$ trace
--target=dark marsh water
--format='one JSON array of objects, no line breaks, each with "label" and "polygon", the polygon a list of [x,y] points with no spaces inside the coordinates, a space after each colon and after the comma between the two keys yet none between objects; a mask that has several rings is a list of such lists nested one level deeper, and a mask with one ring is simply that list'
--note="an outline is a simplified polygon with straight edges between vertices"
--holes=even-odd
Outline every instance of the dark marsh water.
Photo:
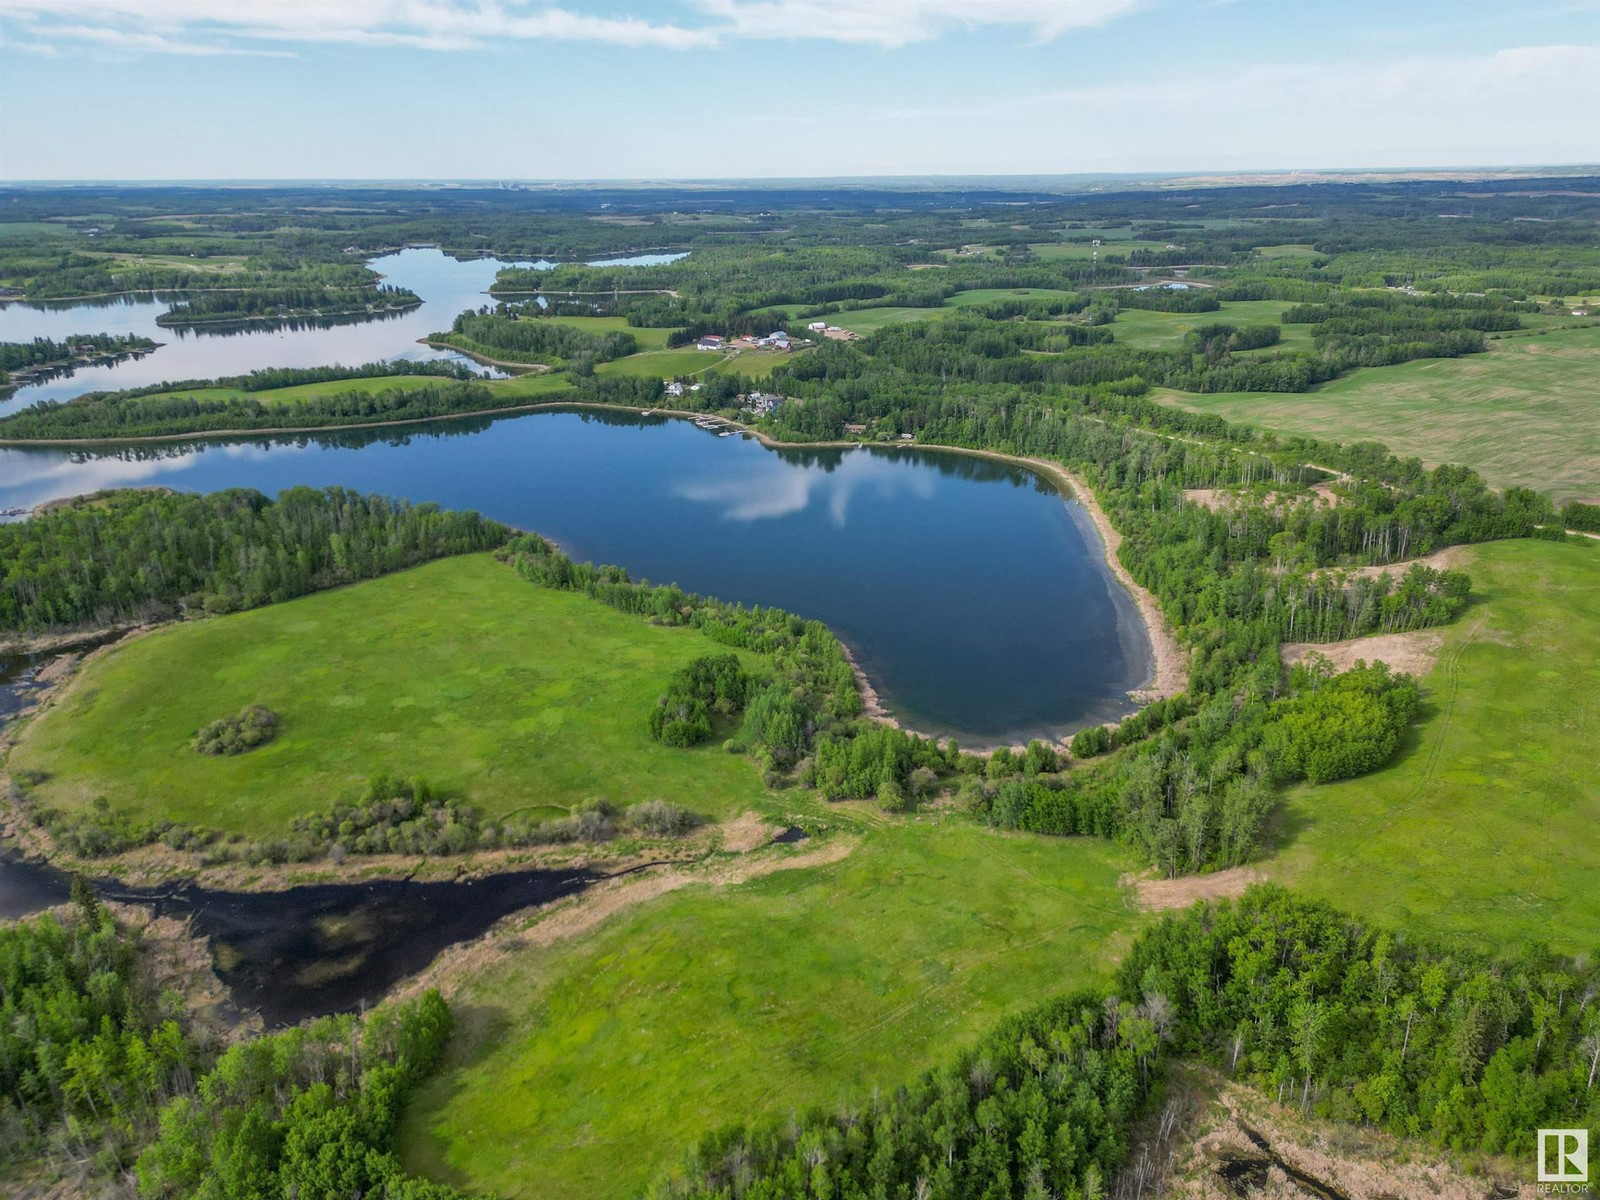
[{"label": "dark marsh water", "polygon": [[[445,948],[480,936],[500,919],[515,912],[577,894],[604,876],[578,870],[531,870],[451,882],[383,881],[305,886],[278,892],[227,892],[185,884],[159,889],[130,888],[110,880],[95,881],[100,898],[142,905],[161,915],[191,920],[194,931],[208,939],[217,971],[239,1009],[259,1011],[268,1026],[290,1025],[306,1018],[355,1009],[379,999],[392,986],[424,969]],[[70,900],[70,876],[0,843],[0,920],[19,918]]]}]

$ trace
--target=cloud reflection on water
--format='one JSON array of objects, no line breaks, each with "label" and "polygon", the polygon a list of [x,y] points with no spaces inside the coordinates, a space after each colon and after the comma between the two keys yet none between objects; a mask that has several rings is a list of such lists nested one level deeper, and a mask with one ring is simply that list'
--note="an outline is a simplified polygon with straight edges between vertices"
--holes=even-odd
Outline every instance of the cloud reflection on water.
[{"label": "cloud reflection on water", "polygon": [[671,490],[676,497],[718,508],[722,520],[746,523],[779,518],[804,511],[815,502],[824,505],[834,526],[845,527],[852,498],[864,488],[883,501],[906,497],[925,500],[933,497],[935,484],[932,472],[913,469],[913,465],[862,449],[845,453],[836,465],[798,464],[778,457],[722,479],[680,483]]},{"label": "cloud reflection on water", "polygon": [[106,455],[30,450],[0,451],[0,508],[31,508],[43,503],[100,490],[154,484],[167,474],[184,472],[191,468],[197,455],[212,453],[243,461],[261,461],[270,453],[277,455],[305,451],[307,445],[283,442],[269,445],[259,443],[207,445],[198,443]]}]

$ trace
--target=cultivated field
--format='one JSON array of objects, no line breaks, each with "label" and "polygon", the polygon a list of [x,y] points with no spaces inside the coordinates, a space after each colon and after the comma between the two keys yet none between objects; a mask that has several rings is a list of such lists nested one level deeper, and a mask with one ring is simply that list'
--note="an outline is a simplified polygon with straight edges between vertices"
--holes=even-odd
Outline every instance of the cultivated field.
[{"label": "cultivated field", "polygon": [[958,819],[923,818],[871,829],[854,853],[831,865],[774,874],[721,891],[698,885],[645,904],[576,941],[524,950],[467,980],[451,1004],[462,1020],[444,1071],[411,1102],[402,1131],[402,1152],[411,1168],[484,1194],[552,1200],[602,1200],[636,1196],[703,1134],[737,1119],[780,1118],[801,1107],[861,1101],[874,1087],[894,1087],[990,1028],[997,1016],[1077,986],[1103,982],[1118,948],[1139,920],[1116,881],[1122,864],[1104,842],[997,835]]},{"label": "cultivated field", "polygon": [[[693,630],[656,627],[582,597],[534,587],[484,554],[443,560],[392,576],[247,612],[165,628],[129,642],[88,667],[59,703],[30,726],[9,765],[48,772],[41,798],[59,806],[86,805],[98,796],[149,815],[261,837],[286,832],[294,815],[328,808],[376,771],[416,775],[497,815],[533,806],[569,806],[601,795],[623,805],[658,797],[715,817],[761,804],[767,796],[752,762],[711,747],[688,751],[664,747],[647,736],[647,712],[679,665],[719,648]],[[217,758],[200,755],[189,744],[197,728],[251,704],[267,705],[281,719],[277,739],[243,755]]]},{"label": "cultivated field", "polygon": [[1306,892],[1371,916],[1391,927],[1462,936],[1487,949],[1541,941],[1567,953],[1592,952],[1599,943],[1600,815],[1600,569],[1600,545],[1517,541],[1486,544],[1463,555],[1479,601],[1448,629],[1437,665],[1428,677],[1425,713],[1391,766],[1369,777],[1321,787],[1301,787],[1290,794],[1282,823],[1287,845],[1265,865],[1268,873]]},{"label": "cultivated field", "polygon": [[[1493,340],[1487,353],[1452,359],[1418,360],[1394,366],[1361,369],[1308,393],[1160,394],[1165,401],[1273,430],[1345,441],[1379,440],[1401,455],[1417,456],[1429,463],[1468,463],[1496,487],[1526,485],[1561,500],[1600,496],[1600,325],[1572,323],[1541,325],[1551,331]],[[1124,313],[1114,327],[1120,335]]]}]

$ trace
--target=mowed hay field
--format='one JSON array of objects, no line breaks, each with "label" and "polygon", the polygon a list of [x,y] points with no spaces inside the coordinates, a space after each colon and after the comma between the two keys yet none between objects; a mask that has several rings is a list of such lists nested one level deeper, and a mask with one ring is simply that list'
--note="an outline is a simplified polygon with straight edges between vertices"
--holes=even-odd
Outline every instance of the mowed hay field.
[{"label": "mowed hay field", "polygon": [[[124,644],[88,666],[57,703],[27,727],[9,762],[12,769],[47,772],[38,792],[45,803],[72,808],[104,795],[118,809],[260,837],[286,833],[293,817],[353,796],[375,771],[420,776],[496,815],[532,806],[567,806],[602,795],[621,805],[659,797],[714,817],[761,804],[767,796],[753,763],[712,745],[692,750],[669,749],[648,738],[646,716],[673,673],[687,661],[722,649],[694,630],[657,627],[578,595],[536,588],[485,554],[437,561],[400,574],[251,611],[162,628]],[[207,757],[190,748],[196,729],[251,704],[267,705],[281,720],[275,741],[236,757]]]},{"label": "mowed hay field", "polygon": [[1362,779],[1290,792],[1283,815],[1284,848],[1264,865],[1268,873],[1296,889],[1368,915],[1392,927],[1461,938],[1487,949],[1540,941],[1572,954],[1600,947],[1600,558],[1600,543],[1566,544],[1516,540],[1472,548],[1462,565],[1473,577],[1476,602],[1448,631],[1437,665],[1427,677],[1425,714],[1390,767]]},{"label": "mowed hay field", "polygon": [[1104,842],[994,834],[960,818],[922,818],[873,827],[850,856],[831,864],[781,872],[719,890],[697,885],[627,910],[577,941],[524,949],[469,978],[450,1002],[460,1021],[444,1069],[412,1098],[401,1129],[401,1153],[409,1168],[486,1195],[545,1200],[608,1200],[637,1196],[705,1134],[736,1120],[777,1120],[805,1106],[865,1102],[873,1088],[891,1089],[973,1041],[1000,1017],[1081,985],[1102,984],[1140,918],[1116,880],[1126,865]]},{"label": "mowed hay field", "polygon": [[1496,487],[1522,485],[1544,492],[1557,501],[1600,496],[1600,326],[1571,326],[1536,335],[1492,340],[1486,353],[1451,359],[1420,360],[1388,367],[1361,369],[1308,393],[1245,393],[1202,395],[1164,391],[1157,399],[1274,431],[1343,441],[1378,440],[1402,456],[1416,456],[1431,464],[1447,462],[1469,464]]}]

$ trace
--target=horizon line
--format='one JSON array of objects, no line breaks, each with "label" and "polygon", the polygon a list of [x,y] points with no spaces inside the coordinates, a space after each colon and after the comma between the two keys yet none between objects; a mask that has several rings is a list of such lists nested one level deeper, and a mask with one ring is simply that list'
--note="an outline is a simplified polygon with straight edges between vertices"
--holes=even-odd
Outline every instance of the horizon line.
[{"label": "horizon line", "polygon": [[1449,164],[1421,167],[1369,167],[1339,166],[1116,171],[968,173],[912,172],[869,174],[662,177],[654,176],[578,177],[464,176],[317,176],[93,178],[0,178],[0,188],[197,186],[260,187],[296,185],[381,186],[590,188],[628,186],[670,186],[685,187],[811,185],[900,182],[932,182],[1119,181],[1135,180],[1196,181],[1261,177],[1291,180],[1335,176],[1430,176],[1446,179],[1470,174],[1533,177],[1539,175],[1600,176],[1599,161],[1569,163]]}]

